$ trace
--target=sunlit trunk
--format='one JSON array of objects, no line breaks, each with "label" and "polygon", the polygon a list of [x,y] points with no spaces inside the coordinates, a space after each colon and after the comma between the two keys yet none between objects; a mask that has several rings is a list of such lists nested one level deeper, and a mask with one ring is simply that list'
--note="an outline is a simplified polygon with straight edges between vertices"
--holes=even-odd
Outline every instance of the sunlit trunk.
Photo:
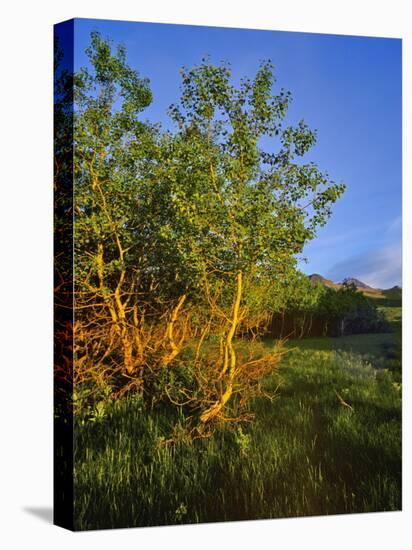
[{"label": "sunlit trunk", "polygon": [[166,344],[171,350],[163,357],[161,362],[163,366],[169,365],[181,351],[184,340],[186,330],[186,326],[183,327],[181,336],[178,342],[175,341],[175,337],[174,330],[180,312],[186,299],[186,295],[182,295],[179,300],[173,311],[167,326],[165,337],[167,343]]},{"label": "sunlit trunk", "polygon": [[243,288],[243,277],[242,272],[238,272],[236,279],[236,288],[232,311],[231,322],[226,337],[223,342],[223,364],[218,379],[222,381],[222,392],[217,401],[213,405],[203,412],[200,418],[201,422],[205,423],[210,421],[218,415],[229,400],[233,392],[233,386],[236,370],[236,352],[233,345],[233,341],[240,318],[239,312]]}]

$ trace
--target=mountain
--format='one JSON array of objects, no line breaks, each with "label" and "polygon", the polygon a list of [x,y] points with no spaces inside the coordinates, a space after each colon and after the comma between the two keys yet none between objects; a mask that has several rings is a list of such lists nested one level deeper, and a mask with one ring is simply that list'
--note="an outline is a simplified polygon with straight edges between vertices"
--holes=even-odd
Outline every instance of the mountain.
[{"label": "mountain", "polygon": [[320,283],[327,287],[331,288],[338,289],[345,285],[353,284],[367,297],[379,299],[401,301],[402,297],[402,289],[397,285],[389,289],[380,289],[374,288],[355,278],[351,277],[347,277],[340,283],[336,283],[328,279],[319,274],[315,273],[308,276],[311,281]]},{"label": "mountain", "polygon": [[332,288],[339,288],[340,285],[335,283],[331,280],[324,278],[322,275],[315,273],[311,275],[310,274],[309,279],[315,283],[320,283],[324,285],[325,286]]},{"label": "mountain", "polygon": [[367,289],[373,289],[370,286],[355,278],[349,277],[348,277],[344,279],[343,280],[341,284],[344,285],[344,284],[348,285],[352,284],[356,286],[357,288],[362,289],[360,288]]}]

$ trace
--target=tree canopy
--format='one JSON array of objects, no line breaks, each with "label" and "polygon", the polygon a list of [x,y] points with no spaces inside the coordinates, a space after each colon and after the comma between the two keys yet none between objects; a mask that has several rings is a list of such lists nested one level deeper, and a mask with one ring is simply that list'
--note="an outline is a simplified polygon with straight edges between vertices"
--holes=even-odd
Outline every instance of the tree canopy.
[{"label": "tree canopy", "polygon": [[[182,69],[181,99],[168,110],[175,127],[168,131],[144,118],[144,111],[153,100],[149,81],[128,65],[125,49],[93,32],[86,52],[90,63],[74,75],[74,188],[76,381],[85,388],[106,387],[113,396],[135,391],[151,399],[168,400],[178,406],[189,405],[201,426],[232,415],[235,401],[245,403],[264,375],[281,359],[279,349],[245,358],[238,350],[237,339],[241,333],[257,335],[268,324],[272,314],[286,307],[292,287],[298,293],[296,257],[330,216],[332,207],[346,187],[333,181],[315,163],[304,160],[316,142],[316,133],[302,120],[294,127],[286,122],[291,93],[275,87],[274,67],[269,60],[261,63],[253,77],[245,77],[235,86],[231,66],[204,59],[196,66]],[[187,380],[172,397],[170,390],[170,375],[176,377],[184,369]],[[302,291],[302,299],[310,309],[312,294]]]}]

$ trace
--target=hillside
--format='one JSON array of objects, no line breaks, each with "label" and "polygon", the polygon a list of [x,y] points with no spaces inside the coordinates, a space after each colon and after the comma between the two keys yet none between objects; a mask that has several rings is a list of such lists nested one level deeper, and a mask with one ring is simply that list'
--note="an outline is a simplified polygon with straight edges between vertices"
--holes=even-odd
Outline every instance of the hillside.
[{"label": "hillside", "polygon": [[358,279],[350,277],[346,277],[348,278],[343,279],[342,284],[350,285],[351,284],[355,285],[358,288],[366,289],[370,289],[373,290],[373,288],[365,283],[361,281]]},{"label": "hillside", "polygon": [[400,301],[402,298],[402,288],[397,285],[389,289],[385,290],[382,291],[386,298],[393,300],[399,299]]},{"label": "hillside", "polygon": [[308,276],[311,281],[320,283],[327,287],[337,289],[346,284],[354,284],[365,296],[376,299],[395,301],[401,301],[402,297],[402,287],[397,286],[387,289],[382,289],[374,288],[361,281],[358,279],[351,277],[344,278],[342,283],[337,283],[320,275],[320,274],[315,273]]},{"label": "hillside", "polygon": [[335,283],[331,280],[325,278],[321,275],[316,273],[309,276],[309,279],[315,283],[320,283],[327,287],[334,288],[338,288],[342,285]]}]

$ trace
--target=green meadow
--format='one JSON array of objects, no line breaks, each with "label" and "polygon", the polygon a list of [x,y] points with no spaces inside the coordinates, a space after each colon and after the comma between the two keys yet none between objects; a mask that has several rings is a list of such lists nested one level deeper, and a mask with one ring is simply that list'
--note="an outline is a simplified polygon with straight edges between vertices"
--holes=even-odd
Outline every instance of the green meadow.
[{"label": "green meadow", "polygon": [[[258,398],[251,407],[257,415],[254,421],[233,426],[226,424],[210,438],[192,440],[184,435],[185,414],[171,414],[169,408],[150,410],[139,400],[128,397],[110,404],[90,421],[76,425],[75,482],[75,513],[77,529],[89,529],[222,521],[400,510],[402,506],[401,479],[401,336],[400,307],[387,310],[393,329],[390,333],[346,336],[338,338],[312,338],[291,340],[287,343],[288,351],[278,369],[264,381],[267,392],[277,389],[273,400]],[[273,340],[266,339],[265,346],[273,346]],[[171,433],[175,438],[169,443]]]}]

